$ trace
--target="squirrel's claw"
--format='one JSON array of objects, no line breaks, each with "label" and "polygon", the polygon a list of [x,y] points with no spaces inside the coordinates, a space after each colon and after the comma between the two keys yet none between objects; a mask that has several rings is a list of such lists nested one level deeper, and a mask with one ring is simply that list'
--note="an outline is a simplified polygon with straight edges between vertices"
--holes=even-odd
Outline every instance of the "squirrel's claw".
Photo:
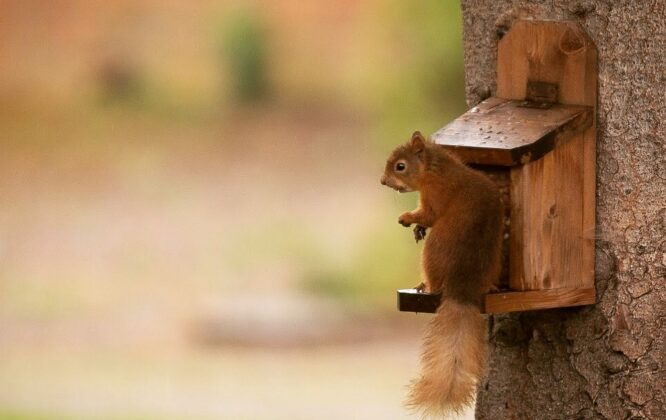
[{"label": "squirrel's claw", "polygon": [[425,238],[427,229],[426,227],[420,225],[416,225],[413,230],[416,243]]},{"label": "squirrel's claw", "polygon": [[488,288],[488,292],[491,293],[496,293],[500,291],[500,289],[497,285],[493,284],[491,284]]},{"label": "squirrel's claw", "polygon": [[423,293],[425,291],[426,287],[425,283],[423,282],[421,282],[421,283],[413,288],[416,290],[418,291],[416,292]]}]

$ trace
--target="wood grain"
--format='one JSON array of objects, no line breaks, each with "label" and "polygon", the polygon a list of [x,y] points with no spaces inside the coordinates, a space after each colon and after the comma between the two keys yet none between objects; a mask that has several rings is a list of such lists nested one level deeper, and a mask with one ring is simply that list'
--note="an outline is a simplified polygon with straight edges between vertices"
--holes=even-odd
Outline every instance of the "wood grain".
[{"label": "wood grain", "polygon": [[500,293],[493,293],[486,295],[484,313],[502,313],[520,311],[537,310],[553,308],[577,306],[587,305],[595,303],[595,288],[562,288],[560,289],[553,289],[533,291],[512,292]]},{"label": "wood grain", "polygon": [[[595,303],[595,288],[561,288],[545,290],[491,293],[485,296],[483,313],[501,313],[518,311],[537,310],[559,307],[565,307],[586,305]],[[406,312],[425,313],[435,313],[442,299],[442,294],[432,294],[420,293],[413,289],[403,289],[397,291],[398,310]]]},{"label": "wood grain", "polygon": [[513,166],[536,160],[591,125],[593,119],[591,107],[579,106],[568,106],[556,104],[547,109],[530,108],[522,106],[523,101],[515,101],[492,97],[484,101],[432,135],[433,141],[450,149],[468,163],[490,165]]},{"label": "wood grain", "polygon": [[435,313],[441,302],[442,297],[442,293],[434,294],[422,293],[417,291],[416,289],[401,289],[397,291],[397,305],[399,311],[419,313]]},{"label": "wood grain", "polygon": [[[511,290],[533,290],[593,288],[594,254],[594,242],[589,233],[594,231],[594,206],[596,157],[595,152],[595,122],[593,117],[588,127],[576,133],[566,142],[561,142],[542,158],[511,169],[512,218],[510,246],[510,275],[509,282]],[[518,21],[501,41],[498,50],[497,79],[497,95],[503,98],[517,100],[524,99],[528,80],[558,84],[558,103],[596,108],[596,47],[577,24],[569,22]]]}]

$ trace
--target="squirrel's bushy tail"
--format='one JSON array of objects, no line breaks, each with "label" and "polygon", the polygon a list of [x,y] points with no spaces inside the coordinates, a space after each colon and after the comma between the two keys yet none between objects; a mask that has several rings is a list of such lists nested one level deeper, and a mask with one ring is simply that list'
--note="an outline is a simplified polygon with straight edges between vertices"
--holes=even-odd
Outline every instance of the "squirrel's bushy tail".
[{"label": "squirrel's bushy tail", "polygon": [[425,339],[421,363],[422,376],[413,382],[407,402],[408,407],[420,412],[426,417],[441,418],[444,414],[459,413],[472,404],[476,395],[476,386],[484,374],[486,365],[487,351],[486,323],[476,305],[464,304],[445,298],[431,322]]}]

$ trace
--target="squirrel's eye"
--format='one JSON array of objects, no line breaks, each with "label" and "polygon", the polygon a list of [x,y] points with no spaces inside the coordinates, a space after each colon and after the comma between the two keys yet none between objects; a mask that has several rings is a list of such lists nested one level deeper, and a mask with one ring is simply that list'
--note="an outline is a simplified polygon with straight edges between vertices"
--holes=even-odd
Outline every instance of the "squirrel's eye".
[{"label": "squirrel's eye", "polygon": [[400,172],[404,171],[406,168],[406,167],[405,163],[401,162],[398,162],[395,167],[397,169],[395,170]]}]

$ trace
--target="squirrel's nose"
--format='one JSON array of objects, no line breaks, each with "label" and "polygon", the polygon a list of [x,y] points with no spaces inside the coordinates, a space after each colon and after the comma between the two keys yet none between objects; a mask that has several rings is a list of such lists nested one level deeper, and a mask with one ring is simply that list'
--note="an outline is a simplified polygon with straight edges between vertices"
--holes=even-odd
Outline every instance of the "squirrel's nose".
[{"label": "squirrel's nose", "polygon": [[383,176],[380,178],[380,182],[382,185],[386,185],[386,178],[387,177]]}]

